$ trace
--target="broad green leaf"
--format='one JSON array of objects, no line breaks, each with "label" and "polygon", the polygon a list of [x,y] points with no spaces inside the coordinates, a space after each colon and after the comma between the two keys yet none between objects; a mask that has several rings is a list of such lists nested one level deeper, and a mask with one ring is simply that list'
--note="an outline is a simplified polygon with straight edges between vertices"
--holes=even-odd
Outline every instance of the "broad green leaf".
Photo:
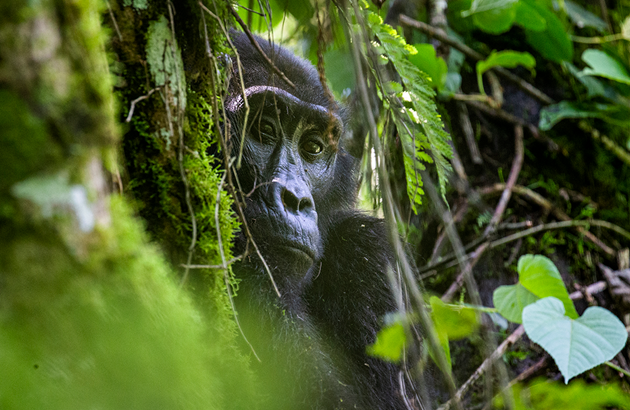
[{"label": "broad green leaf", "polygon": [[477,63],[477,69],[482,74],[489,69],[496,66],[500,66],[508,68],[514,68],[521,65],[531,70],[531,69],[535,67],[536,62],[533,56],[525,52],[518,52],[510,50],[497,52],[493,51],[487,59]]},{"label": "broad green leaf", "polygon": [[564,284],[557,268],[550,259],[542,255],[528,255],[520,256],[517,268],[519,275],[519,282],[532,293],[540,298],[544,298],[549,296],[553,296],[561,300],[563,304],[568,316],[572,318],[577,318],[578,316],[572,301]]},{"label": "broad green leaf", "polygon": [[499,313],[512,322],[522,323],[522,312],[524,308],[539,299],[544,297],[553,296],[562,301],[569,315],[574,318],[578,316],[572,301],[556,267],[550,259],[541,255],[524,255],[519,259],[517,268],[519,276],[519,281],[516,285],[502,286],[496,289],[493,294],[493,302]]},{"label": "broad green leaf", "polygon": [[499,66],[509,68],[514,68],[521,65],[531,70],[535,67],[536,61],[529,53],[523,52],[518,52],[510,50],[497,52],[493,51],[487,59],[477,63],[477,75],[480,92],[484,94],[482,76],[486,71],[494,67]]},{"label": "broad green leaf", "polygon": [[528,30],[533,31],[544,31],[547,26],[545,19],[531,6],[526,2],[520,1],[516,8],[515,23]]},{"label": "broad green leaf", "polygon": [[600,307],[589,307],[579,319],[572,319],[566,316],[564,307],[561,301],[553,297],[546,297],[526,307],[523,312],[523,324],[528,337],[547,351],[554,359],[567,384],[569,379],[611,359],[626,345],[628,334],[623,324],[612,312]]},{"label": "broad green leaf", "polygon": [[448,2],[447,15],[447,20],[449,24],[449,28],[461,33],[471,32],[475,27],[471,17],[466,14],[472,5],[472,0],[451,0]]},{"label": "broad green leaf", "polygon": [[493,294],[493,303],[495,307],[502,316],[513,323],[522,323],[522,312],[524,308],[538,300],[539,298],[520,284],[509,286],[501,286],[496,289]]},{"label": "broad green leaf", "polygon": [[556,62],[560,62],[565,60],[571,61],[573,57],[573,44],[562,23],[559,18],[542,4],[538,2],[528,2],[529,5],[535,9],[537,13],[545,19],[547,25],[546,30],[537,32],[535,31],[526,30],[526,36],[528,43],[534,47],[542,56],[549,60]]},{"label": "broad green leaf", "polygon": [[630,16],[628,16],[624,21],[621,26],[621,33],[624,39],[629,40],[630,40]]},{"label": "broad green leaf", "polygon": [[438,297],[432,296],[429,301],[432,311],[432,318],[438,333],[442,332],[445,333],[449,340],[458,340],[467,337],[477,329],[478,325],[476,312],[471,307],[448,305],[441,301]]},{"label": "broad green leaf", "polygon": [[622,105],[597,103],[591,102],[580,103],[565,101],[560,102],[560,103],[545,107],[541,110],[539,124],[539,128],[545,132],[550,129],[557,123],[563,119],[572,118],[598,118],[610,123],[618,125],[628,125],[630,122],[630,110]]},{"label": "broad green leaf", "polygon": [[447,70],[446,62],[441,57],[437,57],[435,49],[432,44],[415,44],[414,46],[417,51],[416,54],[408,56],[409,60],[417,67],[428,75],[431,81],[431,85],[439,90],[443,89],[446,82]]},{"label": "broad green leaf", "polygon": [[375,357],[378,357],[391,362],[398,363],[401,359],[403,354],[406,341],[406,334],[403,326],[400,322],[396,322],[385,327],[378,332],[375,343],[367,347],[368,354]]},{"label": "broad green leaf", "polygon": [[601,18],[585,9],[579,5],[570,0],[564,0],[566,12],[569,18],[578,28],[591,27],[602,33],[606,32],[607,27],[606,23]]},{"label": "broad green leaf", "polygon": [[509,30],[514,22],[517,12],[518,0],[473,0],[470,10],[462,12],[462,16],[472,16],[474,25],[483,31],[493,34],[500,34]]},{"label": "broad green leaf", "polygon": [[566,61],[562,63],[565,68],[581,83],[586,87],[587,93],[586,98],[592,98],[598,96],[605,97],[612,100],[616,99],[614,90],[610,86],[606,86],[598,79],[594,77],[580,75],[580,71],[571,63]]},{"label": "broad green leaf", "polygon": [[587,75],[604,77],[621,83],[630,84],[630,76],[627,70],[621,63],[605,52],[597,49],[586,49],[582,55],[582,60],[591,67],[581,71],[580,75]]}]

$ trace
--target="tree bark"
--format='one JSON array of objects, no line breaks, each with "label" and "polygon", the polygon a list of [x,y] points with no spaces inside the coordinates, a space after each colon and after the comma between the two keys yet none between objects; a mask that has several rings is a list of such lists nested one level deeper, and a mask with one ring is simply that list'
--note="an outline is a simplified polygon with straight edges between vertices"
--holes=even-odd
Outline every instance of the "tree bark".
[{"label": "tree bark", "polygon": [[[222,52],[222,35],[216,20],[203,23],[204,14],[196,1],[178,2],[178,10],[168,1],[124,0],[106,2],[104,10],[89,0],[19,0],[0,6],[0,204],[0,408],[29,409],[101,408],[105,409],[250,408],[251,390],[244,358],[235,349],[236,330],[225,284],[234,281],[225,269],[189,270],[186,286],[180,286],[187,270],[179,264],[221,264],[222,257],[231,259],[229,245],[237,227],[229,198],[220,190],[221,172],[210,153],[217,128],[210,108],[221,92],[208,84],[216,75],[207,52]],[[225,16],[225,10],[216,10],[217,16]],[[129,115],[131,122],[120,124]]]}]

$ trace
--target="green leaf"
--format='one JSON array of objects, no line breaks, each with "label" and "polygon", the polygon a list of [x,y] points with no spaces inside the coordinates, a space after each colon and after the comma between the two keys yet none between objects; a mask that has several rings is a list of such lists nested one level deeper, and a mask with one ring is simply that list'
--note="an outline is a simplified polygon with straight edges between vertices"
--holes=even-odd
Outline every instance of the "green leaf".
[{"label": "green leaf", "polygon": [[421,204],[421,198],[424,193],[422,189],[423,184],[420,171],[426,169],[423,163],[435,163],[441,191],[444,193],[448,175],[452,168],[448,160],[452,155],[452,149],[449,143],[450,137],[446,132],[434,101],[435,91],[430,87],[427,75],[415,66],[408,57],[418,52],[415,48],[407,44],[404,39],[388,25],[380,23],[380,17],[372,17],[373,13],[368,12],[367,19],[371,29],[376,35],[380,43],[378,47],[374,47],[375,51],[388,58],[398,73],[405,91],[392,94],[379,85],[377,91],[385,106],[389,107],[387,113],[397,127],[403,149],[403,157],[408,197],[413,211],[417,213],[417,205]]},{"label": "green leaf", "polygon": [[579,5],[569,0],[565,0],[565,8],[569,18],[578,28],[591,27],[602,33],[606,32],[607,27],[606,23],[601,18],[585,9]]},{"label": "green leaf", "polygon": [[493,303],[495,307],[502,316],[513,323],[522,323],[522,312],[524,308],[538,300],[539,298],[520,284],[509,286],[501,286],[496,289],[493,294]]},{"label": "green leaf", "polygon": [[558,298],[563,304],[568,316],[576,319],[578,316],[572,301],[564,284],[557,268],[550,259],[542,255],[524,255],[519,258],[517,269],[519,273],[519,281],[524,287],[540,298],[551,296]]},{"label": "green leaf", "polygon": [[577,313],[566,288],[556,267],[550,259],[541,255],[524,255],[519,259],[517,268],[519,275],[519,281],[516,285],[502,286],[496,289],[493,294],[493,302],[499,313],[507,319],[516,323],[521,323],[523,309],[540,298],[553,296],[562,301],[569,316],[577,318]]},{"label": "green leaf", "polygon": [[573,44],[560,19],[543,5],[537,2],[530,1],[528,4],[535,9],[537,13],[545,19],[547,25],[546,30],[537,32],[536,31],[526,30],[526,36],[528,43],[534,47],[542,56],[549,60],[556,62],[560,62],[565,60],[571,61],[573,57]]},{"label": "green leaf", "polygon": [[580,103],[565,101],[560,102],[560,103],[545,107],[541,110],[539,124],[539,128],[544,131],[551,129],[557,123],[563,119],[572,118],[599,118],[612,124],[624,126],[630,124],[630,110],[625,106],[614,104],[606,104],[590,102]]},{"label": "green leaf", "polygon": [[606,78],[626,84],[630,84],[630,76],[625,68],[621,63],[605,52],[597,49],[586,49],[582,55],[582,60],[590,66],[590,68],[586,68],[579,74],[584,75],[598,76]]},{"label": "green leaf", "polygon": [[428,75],[431,81],[431,85],[439,90],[443,89],[446,82],[447,72],[448,71],[446,62],[441,57],[437,57],[435,49],[432,44],[415,44],[414,46],[417,51],[417,53],[408,56],[408,59],[417,67]]},{"label": "green leaf", "polygon": [[375,343],[367,347],[367,353],[372,356],[381,358],[388,361],[396,363],[400,362],[404,351],[404,347],[406,343],[406,334],[403,326],[401,322],[396,322],[385,327],[378,332]]},{"label": "green leaf", "polygon": [[521,0],[516,8],[515,23],[528,30],[539,32],[545,30],[547,26],[545,19],[531,6],[527,3]]},{"label": "green leaf", "polygon": [[500,66],[508,68],[514,68],[521,65],[529,69],[535,68],[536,61],[532,55],[526,52],[518,52],[510,50],[497,52],[493,51],[487,59],[477,63],[477,70],[481,72],[482,74],[489,69],[496,66]]},{"label": "green leaf", "polygon": [[615,99],[615,93],[612,87],[607,87],[598,79],[594,77],[580,75],[580,71],[571,63],[566,61],[562,63],[565,68],[581,83],[586,87],[587,93],[586,98],[592,98],[597,96],[601,96],[610,99]]},{"label": "green leaf", "polygon": [[510,50],[497,52],[493,51],[487,59],[477,63],[477,73],[479,88],[481,92],[485,94],[483,88],[482,75],[488,70],[494,67],[499,66],[509,68],[514,68],[521,65],[531,70],[535,67],[536,62],[533,56],[525,52],[518,52]]},{"label": "green leaf", "polygon": [[438,297],[432,296],[429,301],[432,311],[431,315],[437,331],[445,333],[449,340],[459,340],[468,336],[477,329],[478,325],[476,312],[472,308],[463,306],[445,304]]},{"label": "green leaf", "polygon": [[528,337],[547,351],[554,359],[567,384],[569,379],[611,359],[626,345],[628,334],[623,324],[612,312],[600,307],[589,307],[581,317],[575,320],[565,316],[565,310],[562,302],[554,297],[546,297],[526,307],[523,312],[523,324]]},{"label": "green leaf", "polygon": [[518,0],[473,0],[470,10],[462,12],[462,16],[472,16],[474,25],[483,31],[493,34],[500,34],[509,30],[514,22],[517,12]]}]

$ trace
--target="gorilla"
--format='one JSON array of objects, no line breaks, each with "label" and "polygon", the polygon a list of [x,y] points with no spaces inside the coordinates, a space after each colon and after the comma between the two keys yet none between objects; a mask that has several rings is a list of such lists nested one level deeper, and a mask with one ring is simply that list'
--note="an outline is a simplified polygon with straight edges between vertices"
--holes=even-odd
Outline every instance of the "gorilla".
[{"label": "gorilla", "polygon": [[[233,64],[227,97],[224,102],[227,115],[225,128],[230,130],[231,157],[242,155],[242,167],[236,171],[245,220],[260,253],[253,252],[244,233],[235,238],[235,252],[248,255],[232,267],[240,281],[238,295],[234,298],[244,336],[244,347],[252,352],[252,365],[269,398],[268,409],[396,409],[417,408],[417,396],[400,367],[368,355],[365,348],[373,343],[387,313],[396,311],[395,301],[387,279],[387,270],[396,265],[382,220],[361,214],[355,208],[358,185],[358,161],[344,149],[344,136],[348,131],[348,114],[346,109],[327,95],[313,66],[285,49],[258,37],[257,42],[265,54],[292,84],[285,81],[254,46],[245,34],[232,31],[231,38],[243,66],[242,83],[237,64]],[[247,122],[245,97],[250,107]]]}]

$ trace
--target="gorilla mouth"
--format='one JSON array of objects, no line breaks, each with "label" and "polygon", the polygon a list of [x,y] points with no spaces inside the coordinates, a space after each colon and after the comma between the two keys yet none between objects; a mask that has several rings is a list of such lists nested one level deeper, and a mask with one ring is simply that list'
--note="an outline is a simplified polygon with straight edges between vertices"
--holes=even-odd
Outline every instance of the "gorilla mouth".
[{"label": "gorilla mouth", "polygon": [[281,248],[289,249],[292,253],[298,253],[308,257],[311,261],[315,261],[315,252],[311,248],[300,242],[294,241],[281,241],[277,246]]}]

